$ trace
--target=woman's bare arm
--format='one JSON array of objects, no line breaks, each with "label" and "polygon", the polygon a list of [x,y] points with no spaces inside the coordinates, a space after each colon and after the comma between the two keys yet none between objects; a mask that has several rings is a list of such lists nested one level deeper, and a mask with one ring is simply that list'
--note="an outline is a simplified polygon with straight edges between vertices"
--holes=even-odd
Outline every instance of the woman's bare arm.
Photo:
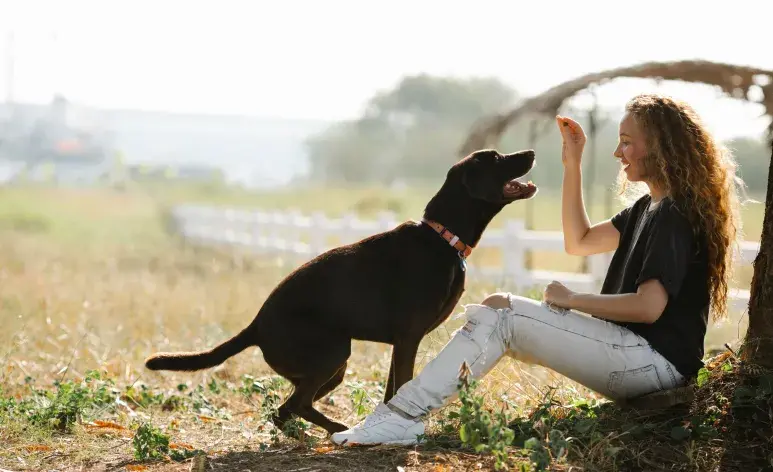
[{"label": "woman's bare arm", "polygon": [[572,255],[586,256],[611,251],[618,247],[620,234],[609,219],[592,226],[588,217],[584,203],[582,192],[582,181],[581,160],[586,138],[583,130],[579,123],[569,118],[557,116],[556,121],[563,140],[562,155],[562,162],[564,166],[564,171],[562,187],[562,222],[565,251]]}]

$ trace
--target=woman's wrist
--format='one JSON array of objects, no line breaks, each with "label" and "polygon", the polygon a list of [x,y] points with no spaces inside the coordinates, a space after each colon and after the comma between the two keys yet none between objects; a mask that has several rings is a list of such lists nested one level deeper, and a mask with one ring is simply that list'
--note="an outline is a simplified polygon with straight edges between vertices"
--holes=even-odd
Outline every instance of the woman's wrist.
[{"label": "woman's wrist", "polygon": [[573,291],[569,293],[567,299],[567,308],[571,310],[578,310],[579,308],[578,302],[579,302],[581,298],[584,294],[580,292],[576,292]]},{"label": "woman's wrist", "polygon": [[568,171],[581,172],[581,161],[582,160],[578,159],[574,161],[570,161],[568,160],[563,162],[564,169]]}]

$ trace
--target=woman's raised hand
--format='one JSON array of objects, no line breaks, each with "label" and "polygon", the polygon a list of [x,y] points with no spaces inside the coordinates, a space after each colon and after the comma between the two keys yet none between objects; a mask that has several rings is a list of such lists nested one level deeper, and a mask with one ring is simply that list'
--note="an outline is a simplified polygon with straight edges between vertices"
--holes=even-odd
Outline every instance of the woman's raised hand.
[{"label": "woman's raised hand", "polygon": [[580,124],[570,118],[557,115],[556,120],[559,130],[561,134],[563,143],[562,152],[562,161],[564,166],[571,165],[580,166],[583,151],[586,141],[586,136]]}]

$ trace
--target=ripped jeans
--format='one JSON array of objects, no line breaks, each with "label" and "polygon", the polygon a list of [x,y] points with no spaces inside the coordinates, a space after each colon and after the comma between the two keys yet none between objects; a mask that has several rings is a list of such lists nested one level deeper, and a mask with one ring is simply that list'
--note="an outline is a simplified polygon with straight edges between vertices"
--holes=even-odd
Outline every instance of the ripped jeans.
[{"label": "ripped jeans", "polygon": [[613,400],[622,400],[684,385],[686,380],[669,361],[653,349],[644,338],[619,325],[566,310],[552,308],[541,302],[509,294],[510,307],[498,310],[487,306],[474,304],[466,306],[467,321],[433,360],[427,364],[418,376],[402,386],[389,402],[389,406],[400,410],[410,417],[418,417],[440,408],[457,398],[458,374],[463,360],[469,366],[472,378],[477,379],[485,376],[505,354],[527,363],[544,366]]}]

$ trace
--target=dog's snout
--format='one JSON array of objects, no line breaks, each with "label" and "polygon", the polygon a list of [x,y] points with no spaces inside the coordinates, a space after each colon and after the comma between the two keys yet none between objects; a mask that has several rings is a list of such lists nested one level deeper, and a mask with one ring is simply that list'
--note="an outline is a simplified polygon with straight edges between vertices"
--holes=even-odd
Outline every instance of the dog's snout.
[{"label": "dog's snout", "polygon": [[519,151],[503,156],[508,164],[508,168],[512,169],[520,174],[522,174],[533,168],[536,164],[536,155],[533,149]]},{"label": "dog's snout", "polygon": [[536,157],[535,151],[531,149],[528,149],[505,155],[507,159],[515,158],[513,159],[526,158],[530,159],[533,161]]}]

